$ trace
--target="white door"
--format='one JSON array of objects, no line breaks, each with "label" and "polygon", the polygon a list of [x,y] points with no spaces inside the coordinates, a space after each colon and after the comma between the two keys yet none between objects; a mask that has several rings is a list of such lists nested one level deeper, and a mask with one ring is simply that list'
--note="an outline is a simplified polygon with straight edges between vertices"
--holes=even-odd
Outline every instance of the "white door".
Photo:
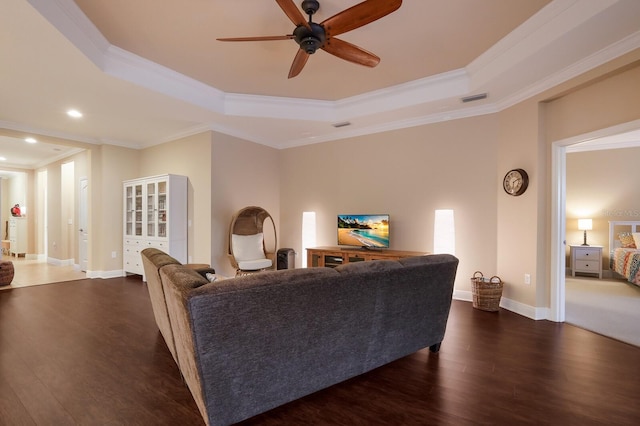
[{"label": "white door", "polygon": [[84,178],[80,180],[79,209],[79,245],[78,243],[79,251],[79,263],[81,271],[86,272],[88,267],[88,227],[87,225],[88,221],[87,217],[88,205],[88,180]]}]

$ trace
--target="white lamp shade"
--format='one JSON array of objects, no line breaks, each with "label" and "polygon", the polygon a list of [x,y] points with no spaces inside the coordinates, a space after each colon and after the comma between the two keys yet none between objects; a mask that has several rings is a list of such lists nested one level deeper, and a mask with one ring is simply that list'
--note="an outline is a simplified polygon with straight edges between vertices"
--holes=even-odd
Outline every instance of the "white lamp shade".
[{"label": "white lamp shade", "polygon": [[449,209],[435,210],[434,231],[434,253],[445,253],[455,255],[455,234],[454,211]]},{"label": "white lamp shade", "polygon": [[581,230],[592,230],[592,219],[579,219],[578,222],[578,229]]}]

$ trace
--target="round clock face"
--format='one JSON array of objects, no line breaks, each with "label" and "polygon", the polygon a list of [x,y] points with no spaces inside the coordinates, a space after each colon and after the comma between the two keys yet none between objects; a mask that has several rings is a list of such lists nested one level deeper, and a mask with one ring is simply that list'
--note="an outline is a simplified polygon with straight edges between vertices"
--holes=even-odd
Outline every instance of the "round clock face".
[{"label": "round clock face", "polygon": [[513,196],[518,196],[524,193],[527,188],[528,184],[528,176],[526,172],[522,169],[513,169],[506,174],[503,181],[503,187],[505,192]]}]

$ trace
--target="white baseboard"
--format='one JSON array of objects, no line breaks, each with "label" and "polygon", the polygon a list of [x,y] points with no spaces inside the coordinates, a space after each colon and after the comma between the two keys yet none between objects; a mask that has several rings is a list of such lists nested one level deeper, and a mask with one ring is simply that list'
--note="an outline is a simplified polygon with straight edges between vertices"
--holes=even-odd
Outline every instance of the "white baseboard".
[{"label": "white baseboard", "polygon": [[123,270],[101,271],[91,271],[87,270],[86,273],[87,278],[97,278],[104,279],[120,277],[126,276],[126,274]]},{"label": "white baseboard", "polygon": [[47,258],[47,263],[50,264],[58,266],[69,266],[74,265],[74,259],[58,259],[50,257]]},{"label": "white baseboard", "polygon": [[[531,319],[540,320],[549,319],[549,308],[543,308],[530,306],[504,297],[502,297],[500,303],[500,307]],[[471,302],[473,301],[472,291],[454,290],[453,299],[456,300]]]}]

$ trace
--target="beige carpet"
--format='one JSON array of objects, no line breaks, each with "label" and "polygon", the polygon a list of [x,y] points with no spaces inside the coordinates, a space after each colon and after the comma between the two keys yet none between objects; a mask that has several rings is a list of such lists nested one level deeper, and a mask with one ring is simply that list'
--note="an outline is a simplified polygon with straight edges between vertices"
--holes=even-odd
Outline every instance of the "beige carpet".
[{"label": "beige carpet", "polygon": [[6,255],[1,257],[3,261],[11,260],[14,265],[14,277],[11,284],[7,286],[0,286],[0,290],[46,284],[58,282],[82,279],[86,278],[86,273],[75,270],[75,266],[60,266],[49,264],[35,260],[27,260],[23,257],[10,257]]},{"label": "beige carpet", "polygon": [[631,284],[622,279],[607,279],[566,277],[566,322],[580,327],[640,347],[640,287]]}]

